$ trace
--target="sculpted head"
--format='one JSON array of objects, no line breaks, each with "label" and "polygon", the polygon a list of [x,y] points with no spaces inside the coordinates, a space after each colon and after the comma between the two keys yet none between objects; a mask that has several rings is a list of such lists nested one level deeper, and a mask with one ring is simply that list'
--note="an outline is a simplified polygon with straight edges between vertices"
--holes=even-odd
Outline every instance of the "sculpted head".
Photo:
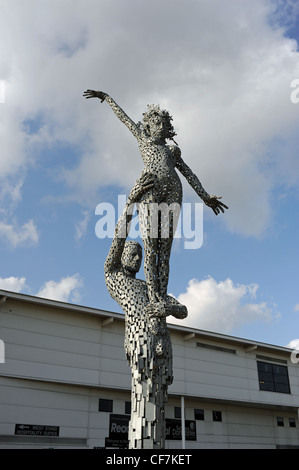
[{"label": "sculpted head", "polygon": [[148,105],[148,111],[143,114],[143,127],[147,135],[151,137],[156,137],[166,139],[172,139],[176,134],[173,127],[171,122],[172,118],[166,110],[161,110],[159,105]]},{"label": "sculpted head", "polygon": [[131,273],[136,274],[139,270],[141,266],[142,258],[142,249],[141,245],[137,242],[133,241],[126,241],[124,249],[122,255],[121,262],[122,266],[126,271],[130,271]]}]

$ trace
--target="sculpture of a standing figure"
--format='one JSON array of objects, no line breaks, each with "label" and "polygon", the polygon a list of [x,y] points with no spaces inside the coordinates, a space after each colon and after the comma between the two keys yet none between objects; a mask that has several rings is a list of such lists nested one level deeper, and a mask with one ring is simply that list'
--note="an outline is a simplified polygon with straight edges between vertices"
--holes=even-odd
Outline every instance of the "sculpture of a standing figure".
[{"label": "sculpture of a standing figure", "polygon": [[[165,203],[169,208],[174,204],[180,208],[182,201],[182,185],[176,169],[180,171],[205,204],[212,208],[216,215],[228,207],[220,201],[220,197],[210,195],[205,191],[196,175],[191,170],[182,159],[180,148],[176,145],[167,145],[166,140],[173,140],[175,133],[171,122],[172,118],[167,111],[161,110],[159,106],[149,106],[148,111],[143,114],[143,123],[139,122],[135,124],[122,109],[108,94],[101,91],[88,90],[83,94],[87,98],[97,98],[108,103],[116,115],[127,127],[137,140],[139,148],[144,164],[143,175],[150,174],[156,178],[155,185],[146,191],[142,196],[139,202],[139,210],[142,215],[142,223],[143,227],[142,234],[144,249],[144,269],[148,290],[149,301],[153,303],[167,300],[167,292],[169,276],[169,263],[172,244],[175,233],[177,219],[171,211],[168,212],[167,220],[160,220],[156,231],[158,236],[152,236],[153,212],[152,208]],[[164,228],[167,227],[167,235],[163,236]]]}]

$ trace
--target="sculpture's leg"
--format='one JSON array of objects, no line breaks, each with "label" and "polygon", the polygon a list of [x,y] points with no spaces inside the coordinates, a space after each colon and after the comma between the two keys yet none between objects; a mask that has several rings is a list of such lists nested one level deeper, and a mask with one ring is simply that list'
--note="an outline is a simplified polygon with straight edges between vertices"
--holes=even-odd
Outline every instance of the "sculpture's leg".
[{"label": "sculpture's leg", "polygon": [[144,269],[145,279],[147,284],[149,301],[152,302],[157,302],[157,295],[159,295],[159,288],[157,259],[158,243],[158,239],[148,238],[143,238],[144,252]]},{"label": "sculpture's leg", "polygon": [[[163,300],[166,300],[167,296],[167,292],[169,277],[169,267],[171,251],[172,245],[177,224],[178,220],[180,204],[176,204],[174,209],[175,213],[172,210],[164,211],[159,219],[158,244],[158,257],[157,261],[158,277],[158,287],[160,295]],[[171,207],[171,204],[168,205]]]},{"label": "sculpture's leg", "polygon": [[165,301],[167,297],[167,292],[169,277],[169,261],[172,244],[173,239],[161,239],[159,242],[159,253],[157,271],[158,269],[158,288],[160,296]]},{"label": "sculpture's leg", "polygon": [[138,213],[140,229],[144,248],[144,272],[147,285],[149,301],[152,302],[156,302],[159,291],[158,286],[158,268],[157,264],[158,250],[158,228],[152,208],[153,207],[152,202],[145,201],[139,205]]}]

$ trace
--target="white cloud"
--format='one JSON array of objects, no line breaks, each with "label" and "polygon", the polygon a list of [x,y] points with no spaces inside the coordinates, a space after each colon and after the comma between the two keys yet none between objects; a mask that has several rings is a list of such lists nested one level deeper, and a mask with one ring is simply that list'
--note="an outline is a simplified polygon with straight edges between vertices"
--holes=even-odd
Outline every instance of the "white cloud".
[{"label": "white cloud", "polygon": [[26,284],[26,278],[24,277],[19,278],[12,276],[11,277],[5,278],[0,278],[0,289],[6,290],[14,292],[19,292],[24,289],[24,288]]},{"label": "white cloud", "polygon": [[30,218],[30,220],[19,227],[15,224],[9,224],[0,220],[0,237],[10,244],[14,248],[25,245],[30,244],[37,244],[39,239],[38,231],[34,222]]},{"label": "white cloud", "polygon": [[296,350],[299,350],[299,339],[295,339],[291,341],[285,346],[288,348]]},{"label": "white cloud", "polygon": [[[80,295],[80,289],[83,285],[83,281],[79,274],[76,274],[71,276],[67,276],[56,282],[52,280],[45,282],[36,295],[38,297],[61,301],[66,302],[75,302],[79,301]],[[0,278],[0,289],[1,289],[13,292],[20,292],[27,288],[26,283],[26,278],[24,277],[19,278],[14,276],[4,278]]]},{"label": "white cloud", "polygon": [[82,219],[79,221],[77,223],[75,227],[75,238],[78,240],[80,240],[86,233],[88,226],[89,221],[91,216],[90,211],[86,210],[85,210],[83,211],[82,212]]},{"label": "white cloud", "polygon": [[74,274],[76,275],[66,277],[57,282],[52,280],[46,282],[35,296],[39,297],[66,302],[78,302],[80,296],[79,294],[79,290],[82,286],[83,282],[81,278],[78,274]]},{"label": "white cloud", "polygon": [[21,199],[21,191],[23,184],[23,179],[16,178],[9,179],[11,178],[6,178],[2,183],[0,190],[0,199],[3,203],[0,209],[1,213],[8,214],[6,213],[11,213],[12,209]]},{"label": "white cloud", "polygon": [[[196,328],[224,333],[229,333],[244,324],[259,321],[268,321],[272,319],[272,309],[264,302],[254,302],[258,288],[258,284],[243,285],[245,284],[234,284],[232,280],[228,279],[218,282],[211,277],[201,281],[194,279],[190,280],[185,293],[180,294],[177,298],[179,302],[186,306],[188,310],[188,317],[184,321],[184,325]],[[169,323],[180,323],[180,321],[169,317]]]},{"label": "white cloud", "polygon": [[299,303],[295,305],[294,310],[295,311],[299,311]]},{"label": "white cloud", "polygon": [[[83,99],[82,92],[87,88],[103,89],[112,95],[135,121],[140,120],[147,104],[155,102],[167,107],[173,116],[183,156],[210,193],[221,194],[231,209],[223,220],[230,230],[256,236],[263,234],[272,219],[271,194],[278,184],[297,184],[299,180],[298,149],[298,108],[290,102],[290,82],[299,76],[299,56],[295,42],[285,37],[283,28],[270,27],[269,16],[278,4],[280,8],[275,11],[275,25],[282,10],[285,25],[286,12],[281,6],[281,1],[259,0],[216,0],[212,2],[189,0],[188,5],[180,0],[142,2],[135,0],[114,0],[110,2],[90,0],[83,2],[45,0],[41,3],[35,0],[3,1],[4,9],[0,19],[0,34],[5,47],[0,59],[1,79],[6,81],[6,98],[2,108],[0,172],[2,178],[18,173],[34,161],[35,149],[61,141],[83,149],[79,161],[66,170],[56,169],[78,201],[85,201],[102,186],[113,184],[129,187],[139,175],[142,163],[134,140],[112,114],[106,103]],[[28,123],[38,121],[39,125],[35,132],[28,132]],[[281,148],[273,152],[273,140],[280,138]]]}]

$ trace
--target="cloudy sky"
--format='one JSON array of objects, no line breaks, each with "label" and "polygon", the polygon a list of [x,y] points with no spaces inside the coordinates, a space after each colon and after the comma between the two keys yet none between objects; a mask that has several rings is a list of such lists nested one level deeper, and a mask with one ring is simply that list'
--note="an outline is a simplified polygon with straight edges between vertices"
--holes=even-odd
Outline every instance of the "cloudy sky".
[{"label": "cloudy sky", "polygon": [[[0,254],[0,288],[120,312],[118,305],[110,298],[104,283],[103,267],[111,242],[110,237],[98,238],[95,228],[100,216],[96,208],[105,203],[118,210],[119,195],[127,195],[143,168],[135,139],[113,114],[107,103],[96,100],[86,100],[81,96],[87,88],[102,90],[111,95],[135,122],[140,121],[148,103],[159,104],[170,111],[183,157],[210,194],[222,195],[230,211],[216,217],[208,207],[203,209],[203,245],[199,248],[187,250],[183,237],[176,239],[172,251],[169,291],[189,308],[189,316],[185,325],[284,346],[298,339],[299,301],[298,227],[299,137],[299,3],[295,0],[150,0],[0,0],[0,36],[2,46],[0,60]],[[197,196],[182,178],[186,205],[200,202]]]}]

